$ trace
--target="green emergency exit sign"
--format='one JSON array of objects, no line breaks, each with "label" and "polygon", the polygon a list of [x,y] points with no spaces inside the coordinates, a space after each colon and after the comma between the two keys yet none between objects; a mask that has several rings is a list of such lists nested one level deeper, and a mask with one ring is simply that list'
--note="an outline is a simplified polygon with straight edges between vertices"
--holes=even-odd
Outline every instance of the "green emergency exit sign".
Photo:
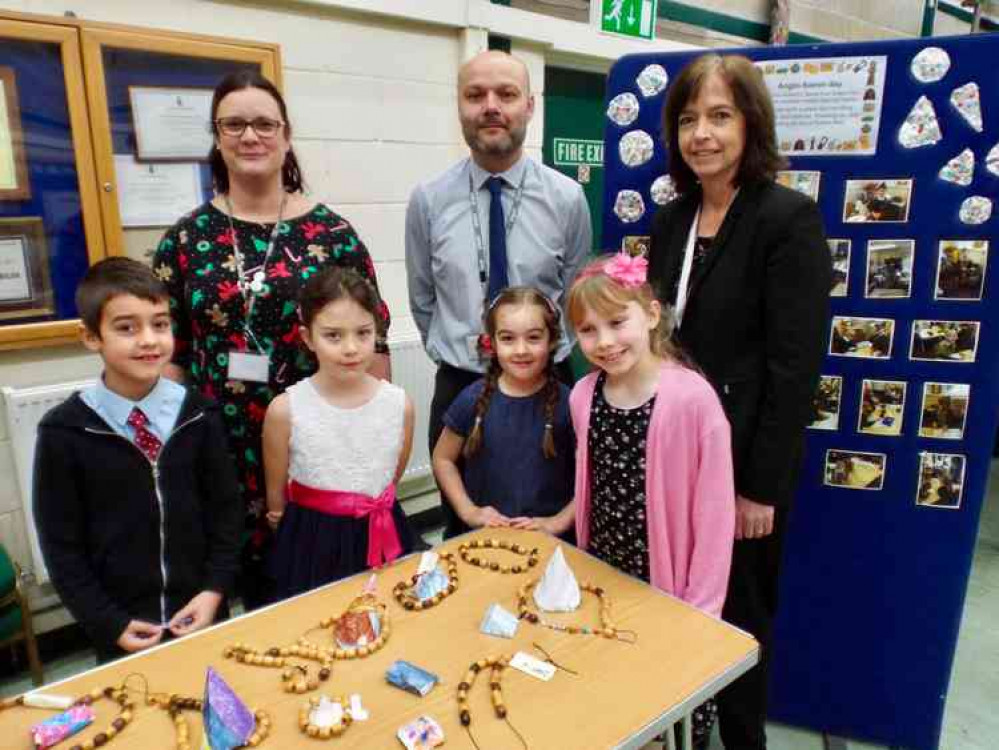
[{"label": "green emergency exit sign", "polygon": [[654,39],[658,0],[601,0],[601,3],[593,3],[594,8],[599,8],[599,27],[602,32],[621,35],[629,37],[650,40]]},{"label": "green emergency exit sign", "polygon": [[593,167],[603,167],[603,142],[598,140],[570,139],[557,137],[553,139],[554,162],[555,166],[574,166],[587,165]]}]

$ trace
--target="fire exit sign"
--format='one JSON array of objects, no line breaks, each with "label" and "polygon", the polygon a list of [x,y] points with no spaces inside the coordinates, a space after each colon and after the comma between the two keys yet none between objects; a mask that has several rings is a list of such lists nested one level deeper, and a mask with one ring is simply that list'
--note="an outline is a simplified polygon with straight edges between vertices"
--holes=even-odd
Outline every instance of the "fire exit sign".
[{"label": "fire exit sign", "polygon": [[591,3],[593,11],[593,23],[603,32],[641,39],[653,40],[655,33],[658,0],[603,0]]}]

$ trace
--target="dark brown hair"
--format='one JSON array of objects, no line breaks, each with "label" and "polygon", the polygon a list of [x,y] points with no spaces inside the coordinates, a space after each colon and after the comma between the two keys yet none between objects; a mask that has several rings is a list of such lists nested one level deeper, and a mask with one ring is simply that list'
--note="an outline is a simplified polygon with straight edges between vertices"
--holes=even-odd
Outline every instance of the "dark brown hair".
[{"label": "dark brown hair", "polygon": [[77,310],[86,329],[96,336],[100,337],[100,327],[104,307],[112,298],[122,295],[129,295],[155,303],[169,300],[168,290],[148,265],[130,258],[117,256],[103,259],[90,267],[80,282],[76,291],[75,299]]},{"label": "dark brown hair", "polygon": [[[247,69],[237,71],[226,75],[215,88],[211,106],[211,124],[212,132],[216,139],[220,137],[216,123],[218,108],[222,100],[231,93],[248,88],[257,88],[266,92],[277,102],[281,115],[281,119],[285,122],[284,131],[286,137],[291,138],[291,127],[285,102],[275,85],[255,70]],[[286,192],[292,193],[302,191],[303,185],[301,170],[293,149],[289,146],[282,168],[282,183]],[[217,144],[213,141],[209,156],[209,161],[213,183],[217,192],[223,194],[229,192],[229,177],[226,165]]]},{"label": "dark brown hair", "polygon": [[332,266],[312,276],[303,287],[299,299],[301,324],[310,329],[315,318],[326,305],[341,299],[350,299],[374,317],[377,336],[385,336],[385,319],[381,312],[382,302],[376,289],[370,282],[354,270]]},{"label": "dark brown hair", "polygon": [[684,108],[698,96],[706,80],[713,74],[718,73],[731,90],[735,105],[745,120],[745,145],[735,184],[739,186],[763,179],[772,180],[786,162],[778,151],[775,132],[775,119],[773,105],[761,72],[748,58],[740,55],[720,55],[709,53],[696,58],[681,71],[670,87],[663,111],[662,126],[667,151],[670,155],[669,172],[680,193],[688,192],[698,184],[697,177],[682,158],[679,146],[679,118]]},{"label": "dark brown hair", "polygon": [[[555,413],[559,398],[559,382],[555,373],[554,354],[560,338],[559,311],[547,296],[533,287],[515,286],[504,289],[486,309],[483,318],[483,329],[495,346],[498,312],[503,306],[533,306],[539,309],[549,335],[549,355],[545,370],[544,401],[544,434],[542,444],[543,455],[549,459],[557,456],[554,439],[554,427]],[[463,447],[463,455],[467,458],[475,455],[482,447],[484,440],[483,422],[493,395],[498,387],[499,378],[502,372],[497,355],[493,354],[485,378],[485,382],[474,407],[475,421]]]},{"label": "dark brown hair", "polygon": [[[649,282],[634,286],[625,286],[604,272],[604,266],[613,259],[614,255],[608,254],[590,263],[579,272],[568,293],[567,313],[573,327],[577,329],[589,308],[602,317],[609,318],[617,314],[631,302],[637,302],[647,314],[651,313],[653,301],[657,298]],[[673,315],[671,306],[662,303],[658,326],[650,334],[650,348],[654,355],[693,369],[697,369],[689,356],[673,339]]]}]

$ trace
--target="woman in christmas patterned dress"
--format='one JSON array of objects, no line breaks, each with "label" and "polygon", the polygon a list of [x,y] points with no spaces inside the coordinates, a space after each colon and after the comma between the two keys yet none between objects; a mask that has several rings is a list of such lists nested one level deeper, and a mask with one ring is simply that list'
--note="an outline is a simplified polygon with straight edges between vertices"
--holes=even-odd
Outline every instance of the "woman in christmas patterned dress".
[{"label": "woman in christmas patterned dress", "polygon": [[[303,192],[302,174],[290,142],[291,128],[284,99],[274,85],[252,70],[226,75],[214,92],[211,115],[214,143],[209,157],[216,196],[179,220],[164,236],[154,256],[153,268],[170,292],[176,347],[174,362],[167,375],[190,382],[222,405],[246,509],[246,539],[239,591],[248,610],[266,601],[269,595],[262,562],[270,533],[265,516],[265,491],[260,434],[266,409],[274,397],[315,371],[315,360],[300,342],[298,300],[300,287],[310,277],[331,264],[353,269],[377,287],[373,260],[351,225],[327,206],[309,199]],[[378,340],[371,373],[389,378],[388,343]],[[389,313],[383,302],[379,312],[388,327]]]}]

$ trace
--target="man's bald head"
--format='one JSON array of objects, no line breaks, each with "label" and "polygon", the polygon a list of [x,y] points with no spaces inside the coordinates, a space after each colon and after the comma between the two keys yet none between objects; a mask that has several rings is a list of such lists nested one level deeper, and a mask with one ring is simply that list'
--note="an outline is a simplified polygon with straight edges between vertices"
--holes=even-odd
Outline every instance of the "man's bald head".
[{"label": "man's bald head", "polygon": [[529,71],[527,65],[518,57],[500,50],[487,50],[474,56],[462,64],[458,73],[458,86],[459,92],[471,75],[484,70],[506,71],[518,77],[521,86],[525,95],[530,96],[531,92]]}]

